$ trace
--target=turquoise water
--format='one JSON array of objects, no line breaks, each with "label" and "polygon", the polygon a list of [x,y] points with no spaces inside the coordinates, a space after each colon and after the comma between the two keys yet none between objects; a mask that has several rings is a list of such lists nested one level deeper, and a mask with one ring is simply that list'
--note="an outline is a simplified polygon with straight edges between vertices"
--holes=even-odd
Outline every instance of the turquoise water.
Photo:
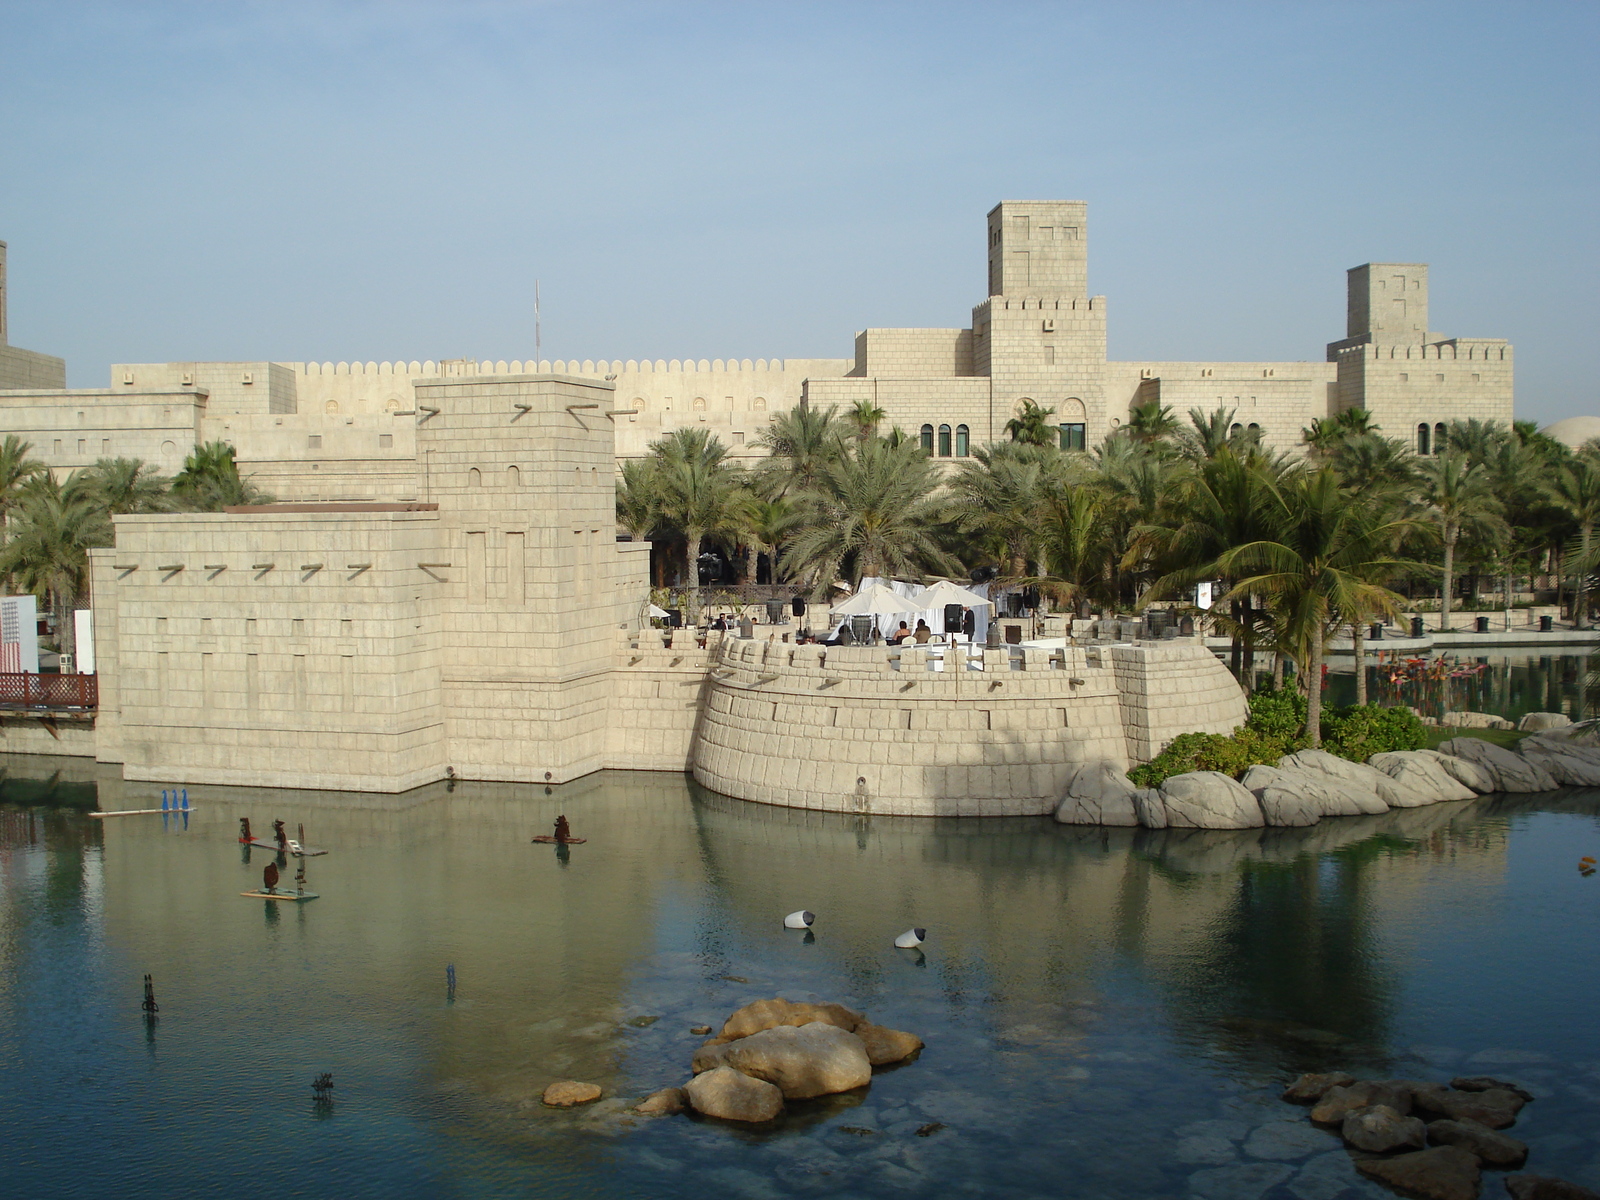
[{"label": "turquoise water", "polygon": [[[754,806],[709,795],[676,776],[608,772],[561,788],[460,784],[389,797],[191,787],[192,816],[89,821],[84,810],[159,803],[159,789],[100,777],[90,764],[9,756],[0,799],[0,1192],[6,1196],[575,1197],[1255,1197],[1318,1200],[1386,1194],[1356,1178],[1344,1153],[1275,1095],[1300,1070],[1335,1068],[1431,1078],[1491,1071],[1522,1080],[1540,1093],[1515,1130],[1533,1146],[1532,1167],[1600,1187],[1600,876],[1580,877],[1577,857],[1600,852],[1600,792],[1488,799],[1288,830],[1218,833],[1072,829],[1044,820],[943,821],[839,817]],[[686,1077],[695,1026],[773,994],[843,1001],[927,1040],[920,1059],[878,1074],[864,1093],[795,1105],[778,1128],[758,1132],[689,1117],[631,1118],[625,1104]],[[307,866],[316,901],[281,908],[237,894],[258,883],[267,857],[235,843],[239,815],[263,833],[278,816],[332,852]],[[546,1111],[537,1097],[558,1078],[592,1079],[607,1097],[582,1111]],[[561,811],[589,842],[566,853],[528,842]],[[781,916],[803,906],[818,913],[814,940],[781,929]],[[914,923],[931,930],[923,955],[893,949],[892,937]],[[161,1017],[148,1026],[139,1009],[143,973],[153,973]],[[323,1070],[334,1074],[334,1102],[318,1106],[309,1084]]]}]

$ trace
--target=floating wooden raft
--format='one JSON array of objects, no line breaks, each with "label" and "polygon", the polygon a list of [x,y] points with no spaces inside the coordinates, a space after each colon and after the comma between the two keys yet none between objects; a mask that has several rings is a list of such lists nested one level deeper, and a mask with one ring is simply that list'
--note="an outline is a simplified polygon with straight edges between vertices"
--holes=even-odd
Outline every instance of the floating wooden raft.
[{"label": "floating wooden raft", "polygon": [[310,900],[318,898],[320,894],[308,892],[268,892],[260,890],[252,890],[239,893],[242,897],[269,900],[297,902]]},{"label": "floating wooden raft", "polygon": [[534,843],[547,844],[584,844],[588,839],[580,838],[575,838],[559,839],[551,835],[537,835],[530,840]]}]

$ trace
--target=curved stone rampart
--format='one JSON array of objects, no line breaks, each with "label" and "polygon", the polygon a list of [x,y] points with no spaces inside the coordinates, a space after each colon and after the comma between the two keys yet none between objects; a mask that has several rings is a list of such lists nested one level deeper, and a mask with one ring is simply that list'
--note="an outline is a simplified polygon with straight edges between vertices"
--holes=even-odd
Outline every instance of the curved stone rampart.
[{"label": "curved stone rampart", "polygon": [[1079,763],[1100,758],[1121,764],[1148,760],[1179,732],[1197,729],[1228,733],[1245,719],[1245,699],[1221,663],[1196,641],[1038,649],[1017,647],[972,651],[950,646],[948,661],[938,648],[826,647],[729,638],[716,654],[692,753],[694,776],[709,789],[746,800],[833,811],[925,816],[1042,815],[1053,811]]}]

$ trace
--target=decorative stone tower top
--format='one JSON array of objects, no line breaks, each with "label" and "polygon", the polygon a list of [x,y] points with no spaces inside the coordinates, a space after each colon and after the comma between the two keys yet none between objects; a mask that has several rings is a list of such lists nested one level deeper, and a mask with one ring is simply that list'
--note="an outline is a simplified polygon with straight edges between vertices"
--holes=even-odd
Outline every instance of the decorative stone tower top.
[{"label": "decorative stone tower top", "polygon": [[1428,329],[1428,265],[1421,263],[1370,263],[1347,270],[1347,341],[1392,345],[1419,345],[1430,341]]},{"label": "decorative stone tower top", "polygon": [[998,204],[988,215],[989,296],[1087,296],[1086,202],[1071,201],[1008,201]]}]

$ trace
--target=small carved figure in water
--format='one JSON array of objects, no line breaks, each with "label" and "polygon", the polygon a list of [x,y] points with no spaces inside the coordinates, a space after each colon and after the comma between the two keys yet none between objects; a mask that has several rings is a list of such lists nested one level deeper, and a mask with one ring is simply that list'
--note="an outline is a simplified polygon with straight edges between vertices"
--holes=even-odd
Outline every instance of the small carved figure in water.
[{"label": "small carved figure in water", "polygon": [[555,823],[554,834],[555,840],[559,843],[565,843],[570,840],[572,836],[570,827],[567,818],[563,815],[559,815]]}]

